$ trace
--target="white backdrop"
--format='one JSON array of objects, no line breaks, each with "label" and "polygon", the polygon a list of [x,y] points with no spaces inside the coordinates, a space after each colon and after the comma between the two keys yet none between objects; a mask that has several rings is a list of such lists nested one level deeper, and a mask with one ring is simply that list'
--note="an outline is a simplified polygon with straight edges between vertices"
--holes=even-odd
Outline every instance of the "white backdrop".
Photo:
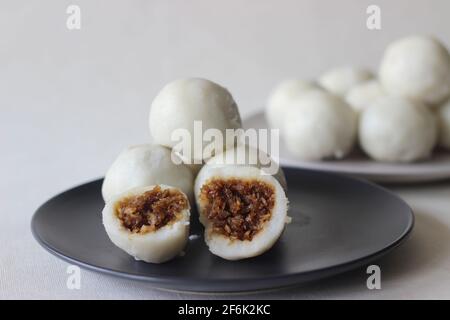
[{"label": "white backdrop", "polygon": [[[52,195],[66,188],[102,175],[119,151],[126,145],[148,141],[147,116],[149,105],[156,92],[167,82],[178,77],[197,76],[209,78],[229,88],[240,106],[244,116],[262,108],[270,89],[283,78],[294,76],[312,78],[333,66],[352,64],[376,68],[385,45],[398,37],[413,33],[433,34],[450,45],[450,0],[378,0],[374,1],[358,0],[285,0],[281,1],[253,0],[201,1],[197,0],[157,1],[113,1],[73,0],[35,1],[5,0],[0,2],[0,195],[0,298],[26,297],[71,298],[85,297],[130,298],[186,297],[150,290],[146,286],[85,272],[83,290],[75,292],[65,289],[66,265],[39,248],[30,235],[29,220],[35,208]],[[351,297],[372,296],[365,289],[362,273],[356,273],[306,290],[283,293],[283,297]],[[371,3],[381,7],[382,30],[372,32],[366,28],[366,8]],[[81,7],[81,29],[70,31],[66,28],[66,7],[75,3]],[[423,295],[436,293],[449,296],[449,290],[438,281],[436,285]],[[398,292],[396,287],[386,297],[416,294],[411,290]]]}]

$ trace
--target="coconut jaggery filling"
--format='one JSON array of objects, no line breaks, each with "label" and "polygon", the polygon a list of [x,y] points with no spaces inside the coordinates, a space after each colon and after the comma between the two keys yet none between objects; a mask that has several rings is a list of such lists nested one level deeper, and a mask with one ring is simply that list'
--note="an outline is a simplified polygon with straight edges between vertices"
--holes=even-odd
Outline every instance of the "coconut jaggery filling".
[{"label": "coconut jaggery filling", "polygon": [[204,213],[209,221],[212,222],[212,232],[224,235],[228,237],[232,240],[246,240],[251,241],[256,234],[263,228],[265,223],[271,218],[272,210],[275,204],[275,190],[271,185],[263,181],[255,179],[241,179],[233,178],[227,179],[213,178],[202,186],[200,194],[201,201],[205,203]]},{"label": "coconut jaggery filling", "polygon": [[162,190],[160,186],[156,187],[139,195],[127,197],[119,202],[116,206],[116,212],[117,216],[121,221],[123,226],[134,233],[145,233],[155,231],[162,227],[174,222],[179,218],[180,212],[188,208],[188,202],[185,196],[177,190],[171,189]]}]

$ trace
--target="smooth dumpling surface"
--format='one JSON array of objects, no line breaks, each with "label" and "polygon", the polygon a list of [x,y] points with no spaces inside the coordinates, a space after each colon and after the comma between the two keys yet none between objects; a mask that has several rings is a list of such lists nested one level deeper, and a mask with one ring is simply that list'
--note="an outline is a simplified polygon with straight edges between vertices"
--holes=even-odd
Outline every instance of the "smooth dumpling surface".
[{"label": "smooth dumpling surface", "polygon": [[287,148],[293,155],[302,160],[312,161],[327,158],[342,158],[349,153],[355,144],[357,124],[357,118],[356,114],[347,103],[337,96],[324,92],[309,92],[295,102],[296,106],[289,111],[285,116],[285,127],[283,139]]},{"label": "smooth dumpling surface", "polygon": [[266,118],[271,128],[276,128],[281,130],[283,126],[284,113],[288,112],[289,105],[290,106],[292,101],[307,92],[311,90],[321,90],[317,84],[308,81],[296,79],[284,81],[277,86],[273,90],[270,95],[267,103],[266,110]]},{"label": "smooth dumpling surface", "polygon": [[380,81],[388,93],[418,100],[428,104],[436,104],[442,102],[450,93],[450,58],[449,53],[443,44],[431,37],[421,36],[409,36],[396,41],[389,45],[385,51],[380,67],[379,73]]},{"label": "smooth dumpling surface", "polygon": [[[153,101],[150,109],[149,120],[150,132],[154,142],[171,148],[175,147],[182,155],[190,158],[186,160],[203,160],[202,148],[208,143],[206,142],[199,146],[193,144],[189,155],[182,152],[186,150],[178,150],[178,146],[182,146],[181,140],[186,138],[185,133],[189,133],[192,143],[195,143],[194,134],[194,129],[195,121],[201,121],[201,130],[214,129],[219,130],[225,138],[225,133],[226,129],[235,129],[243,127],[237,105],[229,91],[225,88],[209,80],[197,78],[178,79],[163,87]],[[231,141],[229,146],[224,138],[223,150],[233,145]]]},{"label": "smooth dumpling surface", "polygon": [[382,97],[386,96],[386,94],[380,83],[376,80],[370,80],[357,85],[350,89],[345,98],[346,102],[358,113],[369,107],[373,102]]},{"label": "smooth dumpling surface", "polygon": [[[132,188],[162,184],[173,186],[179,188],[191,199],[193,199],[193,188],[194,176],[190,168],[183,164],[176,164],[172,157],[176,158],[168,148],[153,144],[146,144],[129,147],[120,153],[107,172],[102,187],[102,194],[105,201]],[[181,161],[179,158],[175,160]]]},{"label": "smooth dumpling surface", "polygon": [[398,97],[386,97],[378,100],[362,113],[359,126],[359,141],[364,151],[375,160],[390,162],[409,162],[419,160],[428,157],[431,153],[436,142],[437,134],[437,123],[436,118],[432,112],[421,103]]},{"label": "smooth dumpling surface", "polygon": [[212,253],[225,259],[232,260],[237,260],[257,256],[270,249],[280,237],[289,219],[287,215],[288,203],[284,190],[275,178],[270,175],[264,175],[261,170],[255,167],[237,166],[218,166],[206,164],[199,173],[196,180],[195,189],[197,205],[201,222],[205,227],[205,241]]},{"label": "smooth dumpling surface", "polygon": [[103,224],[110,239],[115,245],[136,259],[151,263],[160,263],[168,261],[181,253],[187,242],[189,234],[189,227],[190,209],[189,202],[185,194],[179,189],[163,185],[136,188],[114,197],[106,203],[102,213]]},{"label": "smooth dumpling surface", "polygon": [[372,78],[373,74],[368,70],[362,68],[352,67],[337,67],[339,68],[332,69],[322,75],[319,79],[319,84],[324,88],[330,92],[339,96],[344,97],[348,92],[351,88]]}]

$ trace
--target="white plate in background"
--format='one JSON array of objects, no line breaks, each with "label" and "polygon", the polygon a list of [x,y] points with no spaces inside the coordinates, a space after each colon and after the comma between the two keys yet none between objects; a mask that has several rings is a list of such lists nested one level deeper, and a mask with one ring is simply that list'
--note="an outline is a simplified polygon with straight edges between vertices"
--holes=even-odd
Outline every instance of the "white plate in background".
[{"label": "white plate in background", "polygon": [[[284,166],[312,169],[330,172],[341,173],[369,179],[373,181],[380,182],[410,183],[440,180],[450,178],[450,152],[435,152],[429,160],[408,164],[401,164],[377,162],[369,158],[361,152],[357,150],[344,159],[340,160],[328,160],[311,162],[298,160],[287,151],[281,138],[280,149],[280,164]],[[244,128],[269,128],[262,111],[244,119]]]}]

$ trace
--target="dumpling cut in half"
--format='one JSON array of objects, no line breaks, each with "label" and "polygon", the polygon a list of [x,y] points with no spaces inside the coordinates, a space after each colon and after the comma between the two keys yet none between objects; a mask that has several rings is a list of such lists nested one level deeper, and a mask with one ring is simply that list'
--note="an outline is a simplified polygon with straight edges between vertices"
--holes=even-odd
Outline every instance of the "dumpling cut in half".
[{"label": "dumpling cut in half", "polygon": [[168,261],[181,253],[187,243],[189,232],[189,226],[190,208],[187,196],[179,189],[164,185],[151,186],[135,188],[119,195],[107,202],[103,210],[103,223],[109,237],[113,243],[136,259],[151,263],[160,263]]},{"label": "dumpling cut in half", "polygon": [[270,249],[280,237],[289,218],[287,216],[288,202],[284,190],[278,181],[271,175],[264,175],[261,170],[255,167],[230,165],[226,166],[205,165],[200,172],[196,180],[195,191],[200,221],[205,227],[205,241],[212,253],[225,259],[232,260],[237,260],[257,256]]}]

